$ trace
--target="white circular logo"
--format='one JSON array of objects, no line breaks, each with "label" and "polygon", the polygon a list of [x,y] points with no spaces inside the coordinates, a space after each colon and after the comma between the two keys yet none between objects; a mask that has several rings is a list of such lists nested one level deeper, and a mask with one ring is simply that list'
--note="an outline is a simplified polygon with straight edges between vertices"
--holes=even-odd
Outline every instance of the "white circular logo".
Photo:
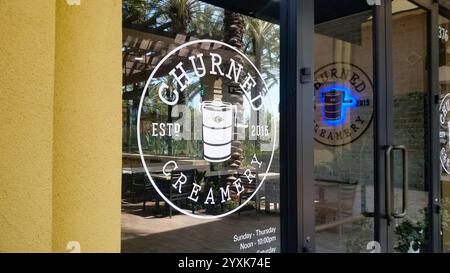
[{"label": "white circular logo", "polygon": [[[166,203],[181,213],[198,218],[218,218],[234,213],[246,205],[253,199],[263,184],[270,169],[275,149],[276,124],[274,115],[277,113],[269,94],[267,85],[262,75],[250,59],[237,49],[221,41],[202,39],[188,42],[175,48],[163,56],[154,68],[146,83],[142,93],[138,110],[137,131],[137,140],[142,163],[151,184]],[[144,149],[152,151],[153,160],[144,154]]]},{"label": "white circular logo", "polygon": [[332,63],[322,67],[315,72],[315,80],[314,84],[315,94],[315,99],[314,132],[315,140],[325,145],[334,146],[344,145],[352,142],[359,138],[368,128],[373,118],[373,86],[371,81],[367,74],[358,67],[352,64],[344,63]]},{"label": "white circular logo", "polygon": [[450,133],[450,122],[448,117],[450,110],[450,93],[447,93],[441,101],[439,108],[440,114],[440,144],[441,142],[440,159],[441,165],[444,171],[448,174],[450,174],[450,143],[449,139]]}]

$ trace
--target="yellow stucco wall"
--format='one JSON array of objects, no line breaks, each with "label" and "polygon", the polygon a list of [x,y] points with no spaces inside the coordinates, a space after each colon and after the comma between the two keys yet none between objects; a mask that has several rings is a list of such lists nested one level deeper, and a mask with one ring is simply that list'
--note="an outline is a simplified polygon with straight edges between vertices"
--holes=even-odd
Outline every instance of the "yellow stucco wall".
[{"label": "yellow stucco wall", "polygon": [[121,135],[121,29],[121,0],[82,0],[80,6],[69,6],[62,0],[58,0],[56,11],[56,43],[55,110],[54,121],[55,135],[54,139],[53,248],[54,252],[63,252],[68,241],[78,241],[81,245],[81,252],[120,252],[120,223]]},{"label": "yellow stucco wall", "polygon": [[1,0],[0,5],[0,16],[2,23],[0,30],[0,165],[0,252],[51,252],[52,204],[52,166],[53,108],[54,50],[54,37],[55,1],[47,0]]},{"label": "yellow stucco wall", "polygon": [[64,252],[69,241],[80,241],[82,252],[120,252],[121,110],[121,0],[81,0],[81,6],[69,6],[66,0],[0,0],[0,17],[4,23],[0,28],[0,151],[1,158],[0,171],[0,252]]}]

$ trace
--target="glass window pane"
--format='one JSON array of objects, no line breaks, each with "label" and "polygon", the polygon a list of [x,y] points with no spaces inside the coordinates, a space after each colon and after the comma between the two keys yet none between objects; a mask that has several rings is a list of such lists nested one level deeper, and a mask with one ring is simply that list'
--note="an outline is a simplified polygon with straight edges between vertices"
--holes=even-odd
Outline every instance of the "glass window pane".
[{"label": "glass window pane", "polygon": [[374,240],[374,221],[365,213],[374,211],[374,157],[373,122],[373,59],[372,10],[359,12],[335,14],[334,19],[317,22],[315,28],[315,95],[314,136],[315,140],[314,153],[316,233],[316,252],[367,252],[367,244]]},{"label": "glass window pane", "polygon": [[123,5],[123,179],[122,210],[122,252],[280,252],[280,221],[279,198],[280,180],[278,130],[280,31],[277,24],[195,0],[165,1],[137,0],[124,0]]},{"label": "glass window pane", "polygon": [[[403,145],[407,150],[408,156],[407,165],[408,169],[407,180],[408,185],[407,200],[407,215],[403,218],[394,220],[395,226],[394,251],[399,252],[426,252],[428,245],[429,232],[428,195],[429,183],[426,174],[428,148],[426,128],[429,118],[428,111],[429,97],[428,78],[428,32],[427,11],[411,1],[401,0],[392,1],[393,12],[392,16],[393,26],[392,35],[393,39],[392,43],[393,87],[394,112],[392,117],[394,128],[394,144]],[[402,212],[403,191],[403,159],[400,151],[393,151],[393,212],[398,213]]]}]

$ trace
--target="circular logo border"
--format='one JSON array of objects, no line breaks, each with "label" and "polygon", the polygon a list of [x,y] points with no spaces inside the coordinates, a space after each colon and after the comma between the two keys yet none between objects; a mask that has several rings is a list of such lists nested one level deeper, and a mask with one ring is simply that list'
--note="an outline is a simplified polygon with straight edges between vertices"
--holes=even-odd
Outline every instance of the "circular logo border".
[{"label": "circular logo border", "polygon": [[244,201],[241,205],[232,210],[222,214],[218,215],[205,216],[193,214],[182,209],[177,206],[166,197],[160,190],[154,181],[150,173],[146,164],[141,143],[140,128],[141,114],[144,100],[150,84],[155,74],[163,63],[176,52],[184,48],[195,44],[206,43],[219,44],[233,50],[242,56],[254,69],[262,81],[267,92],[266,96],[269,98],[270,105],[272,106],[272,110],[276,113],[267,85],[259,70],[256,67],[250,59],[237,49],[221,41],[206,39],[200,39],[185,43],[175,48],[167,54],[164,57],[156,66],[153,70],[148,79],[142,93],[138,109],[137,128],[137,139],[140,157],[147,176],[155,189],[165,202],[178,211],[188,216],[200,219],[218,219],[232,214],[243,207],[257,194],[264,182],[271,166],[276,146],[276,139],[277,127],[276,122],[274,122],[273,131],[273,146],[270,160],[263,178],[256,189],[251,196]]},{"label": "circular logo border", "polygon": [[[442,149],[445,149],[446,153],[447,151],[448,150],[444,148],[440,148],[439,155],[439,157],[442,169],[446,172],[444,173],[446,173],[450,175],[450,169],[449,171],[442,160],[441,153]],[[441,113],[441,111],[442,107],[446,100],[447,99],[450,97],[450,93],[447,93],[442,99],[439,105],[439,113]],[[450,141],[450,136],[447,136],[447,141]],[[440,126],[442,126],[441,122],[439,122],[440,124]],[[447,118],[448,114],[448,112],[446,116]]]}]

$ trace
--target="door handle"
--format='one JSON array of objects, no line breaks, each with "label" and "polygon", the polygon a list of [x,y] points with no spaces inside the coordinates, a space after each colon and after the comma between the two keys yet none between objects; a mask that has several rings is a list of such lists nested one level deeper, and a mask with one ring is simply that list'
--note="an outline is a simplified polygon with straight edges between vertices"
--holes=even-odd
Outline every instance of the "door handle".
[{"label": "door handle", "polygon": [[391,179],[392,175],[391,168],[391,155],[393,148],[392,144],[388,146],[385,152],[385,178],[386,182],[385,193],[385,214],[388,221],[389,222],[393,221],[392,217],[391,212],[391,199],[392,199],[391,195],[392,183]]},{"label": "door handle", "polygon": [[[386,216],[390,222],[395,218],[403,218],[407,215],[408,192],[408,151],[405,145],[391,145],[387,147],[385,155],[386,155],[386,191],[385,189],[386,197]],[[392,172],[391,165],[392,151],[399,150],[402,152],[402,170],[403,174],[402,187],[402,209],[400,213],[393,212],[392,205],[393,188],[392,185]]]},{"label": "door handle", "polygon": [[405,145],[398,145],[394,146],[394,150],[401,150],[402,152],[402,156],[403,164],[402,169],[403,173],[402,190],[402,211],[399,213],[393,213],[393,217],[396,218],[403,218],[405,217],[407,213],[408,193],[408,151]]}]

